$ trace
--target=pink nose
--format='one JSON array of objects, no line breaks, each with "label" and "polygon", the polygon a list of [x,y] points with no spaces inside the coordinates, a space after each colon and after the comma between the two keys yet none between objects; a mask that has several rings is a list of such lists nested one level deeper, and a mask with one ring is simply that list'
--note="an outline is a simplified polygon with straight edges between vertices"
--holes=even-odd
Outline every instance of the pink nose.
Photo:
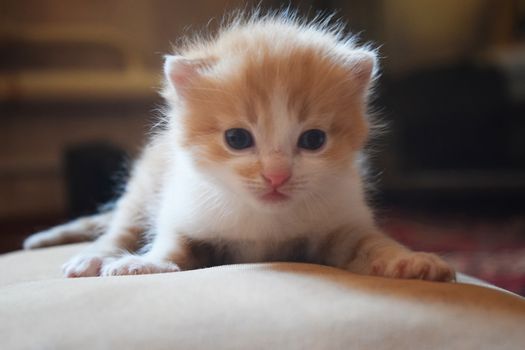
[{"label": "pink nose", "polygon": [[288,172],[278,172],[274,173],[263,173],[262,175],[267,182],[274,188],[276,188],[284,184],[290,178],[291,174]]}]

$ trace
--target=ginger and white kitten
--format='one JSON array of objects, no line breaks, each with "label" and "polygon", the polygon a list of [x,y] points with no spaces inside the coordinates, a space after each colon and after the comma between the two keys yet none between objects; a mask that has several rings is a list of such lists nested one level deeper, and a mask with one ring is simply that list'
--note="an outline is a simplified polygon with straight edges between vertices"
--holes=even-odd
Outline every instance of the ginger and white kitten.
[{"label": "ginger and white kitten", "polygon": [[[454,270],[436,255],[411,251],[387,237],[377,228],[371,211],[365,202],[361,164],[362,152],[370,127],[366,112],[370,86],[377,68],[376,53],[366,47],[361,47],[335,27],[316,22],[305,22],[282,14],[238,19],[223,28],[215,38],[188,43],[174,55],[166,57],[164,69],[166,83],[163,93],[169,108],[165,118],[166,128],[152,137],[135,166],[125,192],[112,211],[74,221],[31,236],[25,243],[26,249],[98,237],[94,244],[62,266],[67,277],[100,276],[157,273],[193,269],[220,264],[279,261],[299,261],[330,265],[361,274],[445,281],[454,280]],[[140,255],[128,253],[138,250],[144,241],[148,242]]]}]

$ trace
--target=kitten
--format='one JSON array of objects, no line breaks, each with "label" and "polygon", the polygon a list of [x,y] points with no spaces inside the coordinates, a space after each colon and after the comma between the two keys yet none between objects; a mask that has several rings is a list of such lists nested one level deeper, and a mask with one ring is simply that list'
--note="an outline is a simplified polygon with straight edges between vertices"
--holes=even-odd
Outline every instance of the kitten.
[{"label": "kitten", "polygon": [[[316,21],[308,22],[283,14],[236,19],[223,28],[215,38],[188,43],[174,55],[165,57],[165,86],[162,93],[168,104],[164,129],[153,136],[136,163],[124,193],[110,212],[80,219],[31,236],[24,243],[26,249],[99,237],[91,246],[63,266],[64,275],[70,277],[123,275],[157,273],[193,269],[221,264],[278,261],[299,261],[331,265],[356,273],[392,277],[447,281],[454,279],[455,271],[436,255],[411,251],[384,235],[377,227],[370,209],[365,202],[362,173],[362,150],[371,126],[366,114],[369,90],[377,70],[377,57],[372,49],[357,46],[352,38],[342,35],[341,28]],[[141,254],[128,254],[139,249],[144,239],[148,242]]]}]

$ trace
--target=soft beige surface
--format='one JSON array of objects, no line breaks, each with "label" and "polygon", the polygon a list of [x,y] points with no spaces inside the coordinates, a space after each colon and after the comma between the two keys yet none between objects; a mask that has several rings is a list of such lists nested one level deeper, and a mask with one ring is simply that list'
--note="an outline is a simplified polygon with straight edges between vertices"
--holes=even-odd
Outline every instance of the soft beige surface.
[{"label": "soft beige surface", "polygon": [[0,349],[263,349],[459,349],[520,349],[525,343],[525,302],[522,298],[492,289],[462,284],[446,284],[396,280],[354,275],[337,269],[313,265],[280,263],[270,264],[236,265],[169,274],[97,278],[63,279],[59,271],[60,264],[79,249],[79,245],[5,254],[0,260]]}]

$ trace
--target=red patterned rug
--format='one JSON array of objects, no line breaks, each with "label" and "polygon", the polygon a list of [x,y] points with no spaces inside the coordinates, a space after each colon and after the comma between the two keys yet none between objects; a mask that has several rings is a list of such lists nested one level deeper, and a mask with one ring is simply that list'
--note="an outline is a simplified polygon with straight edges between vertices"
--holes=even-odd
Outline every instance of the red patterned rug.
[{"label": "red patterned rug", "polygon": [[429,251],[438,253],[453,265],[457,270],[484,280],[506,289],[525,296],[525,216],[518,216],[502,219],[480,218],[465,218],[457,216],[427,216],[402,213],[396,213],[384,221],[383,227],[391,236],[415,250]]}]

